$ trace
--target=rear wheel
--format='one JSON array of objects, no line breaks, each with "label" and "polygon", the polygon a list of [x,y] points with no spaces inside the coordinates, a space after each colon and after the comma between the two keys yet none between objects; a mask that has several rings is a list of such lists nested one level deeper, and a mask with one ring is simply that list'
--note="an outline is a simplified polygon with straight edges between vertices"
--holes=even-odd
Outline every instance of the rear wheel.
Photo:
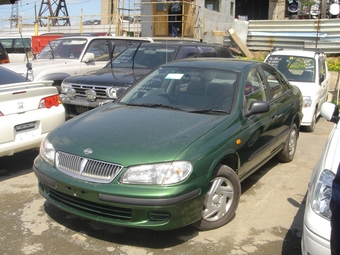
[{"label": "rear wheel", "polygon": [[293,124],[293,125],[290,131],[289,136],[284,147],[277,155],[278,160],[282,162],[289,162],[293,160],[296,150],[298,135],[298,130],[296,124]]},{"label": "rear wheel", "polygon": [[237,175],[234,170],[227,166],[223,165],[219,165],[217,170],[213,176],[211,180],[209,189],[206,195],[202,211],[202,219],[192,225],[200,230],[207,230],[214,229],[220,227],[224,225],[232,219],[238,206],[241,192],[241,187],[240,182]]}]

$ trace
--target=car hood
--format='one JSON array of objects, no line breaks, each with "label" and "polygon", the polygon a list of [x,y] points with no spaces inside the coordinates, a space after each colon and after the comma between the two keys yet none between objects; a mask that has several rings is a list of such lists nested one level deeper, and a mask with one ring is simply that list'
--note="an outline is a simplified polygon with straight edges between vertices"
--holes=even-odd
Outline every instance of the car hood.
[{"label": "car hood", "polygon": [[[229,115],[217,115],[199,114],[156,108],[150,108],[130,106],[122,106],[112,104],[103,106],[74,118],[70,120],[50,134],[48,139],[53,145],[56,151],[62,151],[76,155],[124,165],[124,166],[138,164],[167,161],[171,161],[177,158],[180,153],[201,136],[226,119]],[[90,155],[85,155],[84,150],[89,148],[93,151]]]},{"label": "car hood", "polygon": [[[48,66],[63,65],[70,63],[77,63],[80,61],[77,59],[36,59],[32,61],[31,62],[33,71],[35,72],[40,71],[46,69],[46,66],[48,62]],[[15,72],[22,73],[26,72],[26,62],[14,62],[16,63],[12,63],[6,64],[6,68],[7,68]]]},{"label": "car hood", "polygon": [[88,84],[92,85],[94,84],[98,86],[123,86],[130,85],[142,78],[146,74],[152,69],[138,68],[134,69],[128,68],[102,68],[102,69],[90,72],[85,75],[76,76],[72,76],[64,80],[66,82],[85,85]]}]

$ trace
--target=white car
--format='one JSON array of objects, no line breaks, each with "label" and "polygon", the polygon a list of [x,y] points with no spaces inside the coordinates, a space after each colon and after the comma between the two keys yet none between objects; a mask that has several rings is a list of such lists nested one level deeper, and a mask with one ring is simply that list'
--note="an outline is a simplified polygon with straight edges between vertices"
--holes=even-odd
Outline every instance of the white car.
[{"label": "white car", "polygon": [[321,108],[321,116],[330,121],[335,123],[334,127],[331,132],[324,148],[322,154],[313,171],[308,188],[303,224],[303,233],[301,242],[302,254],[305,255],[323,255],[325,254],[330,255],[330,233],[331,229],[330,224],[331,211],[329,206],[332,193],[332,182],[336,174],[340,160],[339,154],[340,150],[340,134],[339,113],[338,106],[329,102],[325,102]]},{"label": "white car", "polygon": [[152,38],[136,37],[110,36],[83,35],[76,35],[70,36],[61,37],[52,41],[47,44],[34,60],[26,64],[25,62],[17,63],[10,63],[5,66],[4,67],[22,75],[31,81],[53,80],[53,86],[60,86],[63,79],[73,75],[81,75],[91,71],[97,70],[105,66],[108,61],[109,60],[134,43],[147,42],[153,42]]},{"label": "white car", "polygon": [[307,132],[313,132],[316,124],[317,118],[320,114],[320,109],[322,104],[328,100],[329,80],[330,75],[328,71],[326,60],[326,56],[320,49],[302,50],[292,50],[280,48],[274,48],[272,52],[269,53],[264,61],[276,67],[279,71],[285,75],[292,85],[295,85],[300,88],[303,96],[303,114],[304,114],[301,125]]},{"label": "white car", "polygon": [[29,82],[25,82],[25,78],[20,75],[0,66],[0,134],[0,157],[5,156],[10,156],[18,152],[39,147],[41,142],[48,133],[65,122],[65,109],[60,100],[57,88],[52,86],[52,81]]}]

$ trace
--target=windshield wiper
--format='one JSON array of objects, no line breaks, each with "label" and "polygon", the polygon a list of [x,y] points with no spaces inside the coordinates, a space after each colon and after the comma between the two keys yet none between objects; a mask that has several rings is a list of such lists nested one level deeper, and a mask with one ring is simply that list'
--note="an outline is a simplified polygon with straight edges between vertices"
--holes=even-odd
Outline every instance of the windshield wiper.
[{"label": "windshield wiper", "polygon": [[227,114],[231,113],[225,110],[215,109],[201,109],[199,110],[188,111],[188,112],[193,113],[223,113]]},{"label": "windshield wiper", "polygon": [[183,111],[183,109],[182,108],[174,107],[170,105],[158,104],[153,104],[149,103],[145,104],[140,104],[128,103],[125,105],[130,106],[138,106],[152,108],[165,108],[179,110]]}]

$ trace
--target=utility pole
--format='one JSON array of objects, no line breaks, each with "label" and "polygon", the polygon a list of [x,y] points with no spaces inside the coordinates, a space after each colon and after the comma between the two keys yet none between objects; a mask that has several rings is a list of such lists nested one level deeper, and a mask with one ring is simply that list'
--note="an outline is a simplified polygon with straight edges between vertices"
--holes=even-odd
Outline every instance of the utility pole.
[{"label": "utility pole", "polygon": [[327,18],[327,12],[326,14],[327,10],[327,0],[321,0],[322,4],[321,11],[321,18],[323,19]]},{"label": "utility pole", "polygon": [[[46,26],[48,25],[51,26],[71,26],[71,25],[66,4],[66,0],[42,0],[38,16],[38,21],[41,27]],[[48,20],[45,22],[42,20],[44,19]]]}]

